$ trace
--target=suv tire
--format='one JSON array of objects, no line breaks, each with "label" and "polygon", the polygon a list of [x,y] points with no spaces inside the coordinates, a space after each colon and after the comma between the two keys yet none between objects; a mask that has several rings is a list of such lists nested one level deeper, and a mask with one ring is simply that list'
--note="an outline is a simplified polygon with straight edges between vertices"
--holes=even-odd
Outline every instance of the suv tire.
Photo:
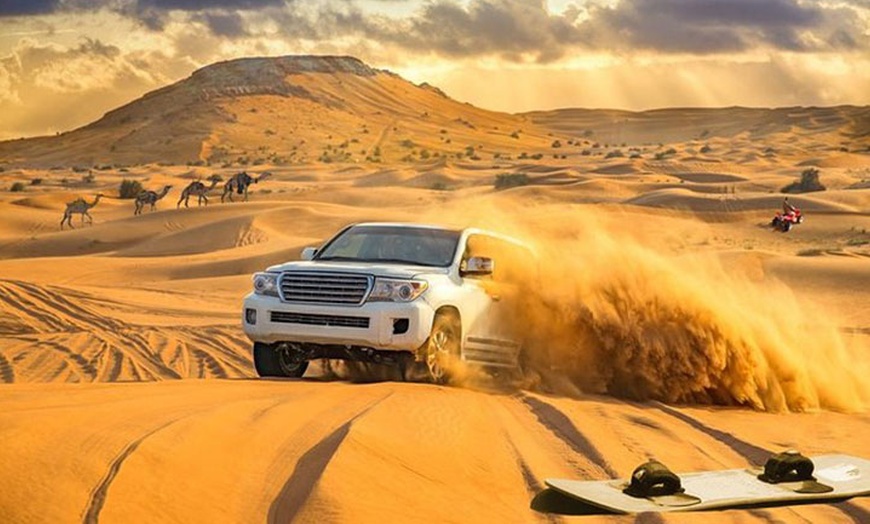
[{"label": "suv tire", "polygon": [[291,355],[292,350],[286,344],[281,344],[276,346],[262,343],[255,343],[253,352],[254,362],[257,373],[260,377],[280,377],[299,378],[303,376],[308,366],[308,361],[303,360],[299,361],[294,360]]},{"label": "suv tire", "polygon": [[449,384],[454,377],[460,356],[461,338],[461,326],[456,315],[448,312],[437,312],[433,322],[433,326],[424,348],[423,361],[428,379],[435,384]]}]

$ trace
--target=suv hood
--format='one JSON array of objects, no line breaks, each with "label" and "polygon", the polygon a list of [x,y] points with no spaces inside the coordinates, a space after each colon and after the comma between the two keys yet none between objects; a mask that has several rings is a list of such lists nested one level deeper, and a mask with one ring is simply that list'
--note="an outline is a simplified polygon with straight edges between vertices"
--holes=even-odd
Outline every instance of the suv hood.
[{"label": "suv hood", "polygon": [[272,266],[267,269],[271,272],[298,271],[315,272],[334,272],[368,274],[379,277],[394,278],[412,278],[421,274],[448,274],[448,268],[413,265],[390,264],[362,262],[357,263],[341,261],[298,261]]}]

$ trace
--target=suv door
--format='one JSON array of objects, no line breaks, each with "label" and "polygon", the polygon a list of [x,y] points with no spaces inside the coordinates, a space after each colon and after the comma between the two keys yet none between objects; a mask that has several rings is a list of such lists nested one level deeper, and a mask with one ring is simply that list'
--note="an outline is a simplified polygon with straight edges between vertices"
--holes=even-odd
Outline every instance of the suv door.
[{"label": "suv door", "polygon": [[[463,282],[473,305],[474,313],[464,332],[463,359],[475,363],[494,366],[507,367],[517,367],[520,347],[519,327],[511,312],[511,298],[517,295],[519,278],[529,278],[530,253],[523,247],[498,237],[477,233],[468,237],[460,266]],[[492,275],[478,275],[464,274],[463,270],[468,259],[474,256],[491,258],[494,262]]]}]

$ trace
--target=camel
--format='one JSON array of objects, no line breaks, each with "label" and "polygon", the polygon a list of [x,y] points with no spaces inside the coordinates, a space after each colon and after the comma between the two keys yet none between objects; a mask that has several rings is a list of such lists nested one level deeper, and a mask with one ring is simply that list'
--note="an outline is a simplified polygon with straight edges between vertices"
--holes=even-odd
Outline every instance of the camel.
[{"label": "camel", "polygon": [[71,221],[73,214],[81,214],[81,222],[83,226],[86,215],[91,226],[93,222],[92,216],[88,213],[88,209],[95,207],[103,196],[102,194],[97,194],[95,200],[91,203],[87,203],[83,198],[79,198],[71,202],[67,203],[60,225],[62,231],[63,230],[64,222],[67,222],[70,228],[74,228]]},{"label": "camel", "polygon": [[218,183],[219,179],[216,177],[211,179],[211,185],[207,188],[204,183],[198,180],[190,183],[187,187],[185,187],[177,204],[178,209],[183,201],[185,206],[187,209],[190,196],[194,195],[198,197],[198,205],[203,205],[203,201],[207,207],[208,202],[207,193],[213,189]]},{"label": "camel", "polygon": [[135,208],[134,215],[140,215],[145,204],[150,204],[151,208],[151,211],[155,211],[155,203],[167,195],[172,186],[167,184],[160,193],[150,190],[143,190],[136,196],[135,203]]},{"label": "camel", "polygon": [[221,197],[221,202],[223,202],[227,196],[232,203],[233,199],[232,196],[233,192],[244,195],[244,200],[248,201],[248,188],[251,184],[255,184],[271,176],[271,173],[265,172],[255,178],[243,171],[232,176],[226,183],[224,187],[224,191]]}]

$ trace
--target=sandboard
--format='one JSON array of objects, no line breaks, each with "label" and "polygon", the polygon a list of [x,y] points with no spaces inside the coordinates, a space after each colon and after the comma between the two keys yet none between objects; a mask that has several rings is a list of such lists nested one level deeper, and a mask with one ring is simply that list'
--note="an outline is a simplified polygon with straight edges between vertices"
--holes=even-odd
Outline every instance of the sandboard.
[{"label": "sandboard", "polygon": [[644,498],[638,498],[627,495],[621,491],[628,485],[629,480],[583,481],[560,479],[545,479],[546,485],[562,494],[592,505],[617,513],[695,511],[773,503],[807,502],[842,499],[870,494],[870,460],[841,454],[810,457],[815,467],[813,474],[818,483],[833,489],[823,493],[802,493],[795,491],[804,487],[804,481],[769,484],[757,479],[761,469],[740,469],[696,472],[678,474],[685,492],[679,494]]}]

